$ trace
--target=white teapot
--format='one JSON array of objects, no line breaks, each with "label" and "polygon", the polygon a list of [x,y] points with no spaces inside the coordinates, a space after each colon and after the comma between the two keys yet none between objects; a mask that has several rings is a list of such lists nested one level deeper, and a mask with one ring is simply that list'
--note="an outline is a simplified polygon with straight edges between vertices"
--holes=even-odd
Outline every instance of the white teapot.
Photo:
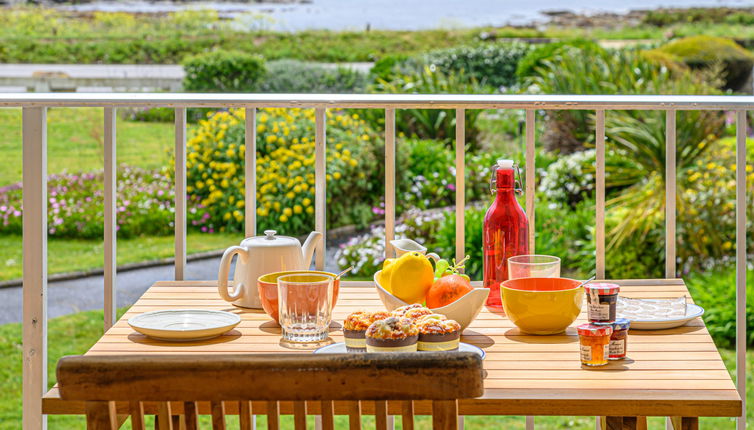
[{"label": "white teapot", "polygon": [[[258,292],[257,283],[258,278],[263,275],[280,271],[305,270],[309,268],[316,246],[322,235],[319,231],[310,233],[302,247],[298,239],[285,236],[276,236],[276,230],[265,230],[265,235],[247,238],[241,242],[240,246],[232,246],[225,251],[221,260],[218,276],[218,291],[223,299],[241,307],[262,309]],[[228,291],[228,278],[232,257],[238,254],[233,281],[233,292]]]}]

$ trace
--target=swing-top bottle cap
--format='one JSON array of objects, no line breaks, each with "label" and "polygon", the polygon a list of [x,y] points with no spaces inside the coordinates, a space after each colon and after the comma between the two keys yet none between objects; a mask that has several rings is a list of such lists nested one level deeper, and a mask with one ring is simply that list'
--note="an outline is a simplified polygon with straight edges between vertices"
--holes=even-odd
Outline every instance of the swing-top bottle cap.
[{"label": "swing-top bottle cap", "polygon": [[500,169],[512,169],[514,165],[514,161],[513,160],[505,159],[498,159],[497,162],[497,167]]}]

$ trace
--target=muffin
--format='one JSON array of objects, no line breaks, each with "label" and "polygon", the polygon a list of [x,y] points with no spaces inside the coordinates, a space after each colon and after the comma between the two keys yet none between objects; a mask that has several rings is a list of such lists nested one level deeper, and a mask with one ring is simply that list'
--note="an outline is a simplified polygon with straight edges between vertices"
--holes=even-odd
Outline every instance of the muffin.
[{"label": "muffin", "polygon": [[395,309],[391,312],[391,315],[397,317],[404,317],[407,312],[411,310],[416,309],[424,308],[424,306],[420,304],[416,303],[418,304],[414,304],[402,306]]},{"label": "muffin", "polygon": [[388,312],[378,312],[356,311],[347,316],[343,324],[343,330],[346,347],[349,352],[363,352],[366,348],[365,333],[369,326],[375,321],[384,319],[390,316]]},{"label": "muffin", "polygon": [[385,319],[376,321],[370,325],[366,332],[366,348],[367,352],[413,352],[417,351],[418,330],[416,326],[410,319],[392,316]]},{"label": "muffin", "polygon": [[434,313],[428,308],[424,307],[415,308],[409,309],[405,312],[404,317],[410,319],[415,322],[425,316],[431,315]]},{"label": "muffin", "polygon": [[419,332],[417,345],[418,351],[444,351],[457,350],[459,345],[461,331],[461,327],[459,323],[453,320],[448,319],[444,316],[439,314],[432,314],[421,318],[415,323]]}]

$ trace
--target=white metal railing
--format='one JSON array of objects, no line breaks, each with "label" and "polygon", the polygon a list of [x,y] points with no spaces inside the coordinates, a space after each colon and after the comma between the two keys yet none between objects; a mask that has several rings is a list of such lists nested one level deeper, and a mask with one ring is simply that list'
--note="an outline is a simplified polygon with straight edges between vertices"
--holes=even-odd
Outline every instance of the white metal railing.
[{"label": "white metal railing", "polygon": [[[115,116],[117,107],[171,107],[175,109],[175,280],[184,279],[186,260],[186,109],[194,107],[246,108],[246,117],[245,194],[245,234],[249,236],[256,234],[256,109],[268,107],[315,108],[315,229],[324,235],[326,227],[326,110],[340,108],[385,109],[385,199],[386,253],[395,228],[395,109],[455,109],[457,123],[455,140],[456,158],[456,258],[465,256],[464,214],[465,204],[465,111],[469,109],[524,109],[526,114],[526,207],[531,227],[529,234],[530,248],[534,250],[535,119],[537,110],[594,110],[596,114],[596,233],[596,270],[598,279],[605,276],[605,115],[607,110],[663,110],[666,114],[666,278],[676,277],[675,225],[676,167],[676,110],[731,110],[736,112],[736,348],[737,354],[736,379],[745,417],[746,282],[746,111],[754,109],[754,96],[587,96],[565,95],[367,95],[265,94],[172,94],[168,93],[88,94],[0,94],[0,107],[23,107],[23,253],[23,429],[36,429],[45,427],[41,398],[47,387],[46,365],[47,271],[46,108],[51,107],[96,107],[104,109],[105,223],[104,271],[105,329],[109,328],[115,320],[116,226],[115,198],[116,140]],[[324,239],[317,248],[315,264],[320,269],[324,267],[325,245]],[[745,419],[738,419],[738,429],[745,429]],[[527,419],[527,428],[534,421]]]}]

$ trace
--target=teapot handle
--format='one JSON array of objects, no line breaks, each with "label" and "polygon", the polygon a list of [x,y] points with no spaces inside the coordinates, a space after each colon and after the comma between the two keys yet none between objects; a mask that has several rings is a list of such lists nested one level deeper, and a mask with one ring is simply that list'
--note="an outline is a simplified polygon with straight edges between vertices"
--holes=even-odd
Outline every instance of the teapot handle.
[{"label": "teapot handle", "polygon": [[230,302],[242,298],[244,290],[242,281],[239,280],[235,286],[233,292],[229,294],[228,287],[228,279],[230,268],[230,266],[233,256],[237,254],[239,255],[239,260],[236,264],[245,264],[247,257],[246,249],[239,246],[232,246],[225,251],[222,257],[219,269],[218,278],[218,292],[223,299]]},{"label": "teapot handle", "polygon": [[431,259],[434,260],[435,263],[441,259],[438,254],[430,252],[431,253],[427,253],[426,256]]}]

